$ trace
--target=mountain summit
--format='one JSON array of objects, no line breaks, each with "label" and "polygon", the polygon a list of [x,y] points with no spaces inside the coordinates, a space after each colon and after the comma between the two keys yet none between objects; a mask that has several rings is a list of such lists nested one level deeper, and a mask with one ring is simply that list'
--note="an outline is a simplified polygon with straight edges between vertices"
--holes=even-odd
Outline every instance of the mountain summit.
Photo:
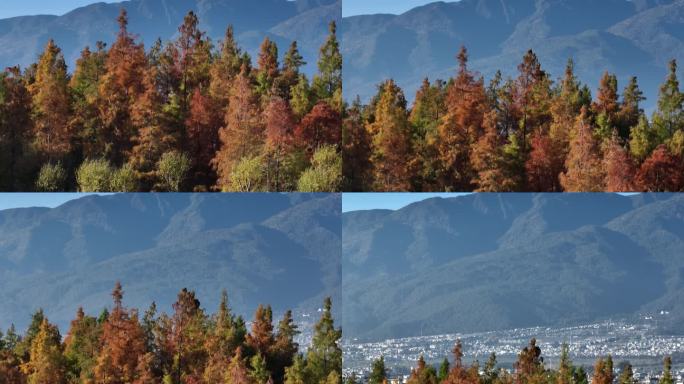
[{"label": "mountain summit", "polygon": [[97,41],[112,42],[118,29],[116,19],[121,7],[127,10],[130,24],[129,28],[149,48],[159,37],[164,41],[173,38],[187,13],[192,10],[198,15],[201,27],[215,43],[222,39],[229,23],[234,26],[238,43],[253,56],[265,36],[277,42],[283,52],[290,41],[297,40],[302,53],[308,63],[307,71],[313,73],[319,48],[326,36],[328,22],[341,19],[341,0],[131,0],[118,3],[96,3],[76,9],[62,16],[24,16],[0,20],[0,67],[19,65],[23,67],[35,62],[50,37],[62,48],[71,70],[83,47],[94,47]]},{"label": "mountain summit", "polygon": [[542,65],[555,79],[562,76],[568,57],[575,61],[575,69],[581,80],[595,90],[604,71],[617,73],[621,90],[630,76],[637,76],[647,98],[646,108],[654,107],[659,85],[666,76],[667,61],[673,58],[684,60],[684,0],[527,0],[511,1],[489,0],[463,0],[456,2],[437,2],[415,8],[401,15],[363,15],[344,18],[341,29],[342,33],[346,99],[359,95],[366,100],[376,92],[375,85],[392,76],[404,89],[411,100],[424,77],[445,79],[454,75],[457,64],[455,57],[461,44],[469,49],[471,67],[490,79],[497,70],[513,77],[517,75],[516,68],[527,50],[532,48],[538,55]]}]

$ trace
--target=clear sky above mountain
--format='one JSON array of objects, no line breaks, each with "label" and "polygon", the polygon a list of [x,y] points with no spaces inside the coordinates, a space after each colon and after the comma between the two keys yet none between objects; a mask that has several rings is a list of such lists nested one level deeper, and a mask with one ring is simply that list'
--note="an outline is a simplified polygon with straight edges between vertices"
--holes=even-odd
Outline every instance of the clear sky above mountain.
[{"label": "clear sky above mountain", "polygon": [[469,194],[467,193],[344,193],[342,197],[342,211],[346,212],[362,210],[383,209],[398,210],[412,203],[436,197],[449,198]]},{"label": "clear sky above mountain", "polygon": [[88,0],[61,0],[57,1],[53,0],[2,0],[2,5],[0,8],[0,18],[6,18],[18,16],[43,14],[58,15],[64,14],[76,8],[98,2],[106,2],[111,3],[117,1],[112,1],[102,0],[98,1]]},{"label": "clear sky above mountain", "polygon": [[[435,2],[435,0],[354,0],[343,0],[343,17],[365,14],[374,14],[381,13],[400,14],[418,6],[424,5],[430,3]],[[448,2],[452,2],[455,0],[447,1]]]},{"label": "clear sky above mountain", "polygon": [[[91,194],[93,193],[2,193],[0,196],[0,210],[17,208],[38,207],[42,207],[53,208],[61,205],[71,200],[77,199]],[[101,193],[100,193],[100,195],[106,195]]]}]

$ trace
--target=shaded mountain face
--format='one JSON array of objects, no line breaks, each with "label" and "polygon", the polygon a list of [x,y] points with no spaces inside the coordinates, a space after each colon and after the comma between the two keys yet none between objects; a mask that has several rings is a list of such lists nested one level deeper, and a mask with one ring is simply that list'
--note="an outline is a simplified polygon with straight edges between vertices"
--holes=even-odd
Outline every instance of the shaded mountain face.
[{"label": "shaded mountain face", "polygon": [[125,305],[144,309],[155,300],[159,308],[168,311],[181,288],[195,289],[204,309],[213,312],[217,307],[221,291],[226,288],[232,308],[238,313],[249,316],[259,303],[270,303],[276,312],[288,309],[315,310],[327,295],[339,304],[341,279],[341,207],[339,194],[120,194],[109,196],[91,196],[72,201],[53,209],[35,208],[0,211],[0,326],[3,330],[13,322],[22,330],[36,308],[43,308],[50,319],[65,329],[78,307],[83,306],[87,313],[96,314],[111,303],[110,293],[117,279],[123,284]]},{"label": "shaded mountain face", "polygon": [[346,338],[370,340],[433,334],[498,330],[522,327],[575,325],[613,317],[628,317],[664,310],[671,313],[662,323],[662,332],[683,332],[684,301],[684,197],[676,194],[650,194],[627,196],[612,194],[474,194],[455,198],[426,200],[395,211],[364,211],[343,213],[343,324]]},{"label": "shaded mountain face", "polygon": [[326,36],[328,23],[341,19],[341,0],[336,0],[132,0],[119,3],[97,3],[76,9],[62,16],[26,16],[0,20],[0,68],[17,65],[24,67],[36,61],[49,39],[53,38],[62,49],[71,71],[82,49],[87,46],[94,47],[98,40],[112,44],[118,30],[116,19],[121,8],[127,9],[129,19],[129,28],[148,48],[160,37],[164,42],[174,38],[185,15],[190,11],[196,12],[200,21],[200,26],[216,44],[223,39],[228,24],[234,26],[238,43],[255,58],[262,40],[267,36],[277,43],[283,55],[291,41],[296,40],[308,65],[303,69],[309,73],[314,73],[319,48]]},{"label": "shaded mountain face", "polygon": [[597,89],[599,80],[605,70],[617,74],[620,90],[631,76],[637,76],[641,87],[648,99],[644,105],[648,108],[655,106],[659,84],[666,76],[666,63],[672,58],[683,60],[684,29],[683,24],[684,0],[609,0],[605,1],[579,0],[528,0],[512,1],[490,0],[461,0],[457,2],[435,2],[412,10],[401,15],[367,15],[344,18],[341,26],[346,98],[351,99],[358,95],[367,101],[376,91],[376,84],[387,78],[395,78],[404,89],[408,99],[412,99],[423,78],[447,78],[455,74],[457,64],[455,58],[460,46],[465,45],[469,49],[471,67],[489,79],[500,69],[504,75],[517,76],[517,67],[527,49],[534,49],[543,67],[555,79],[563,75],[568,58],[573,58],[578,77],[593,89]]}]

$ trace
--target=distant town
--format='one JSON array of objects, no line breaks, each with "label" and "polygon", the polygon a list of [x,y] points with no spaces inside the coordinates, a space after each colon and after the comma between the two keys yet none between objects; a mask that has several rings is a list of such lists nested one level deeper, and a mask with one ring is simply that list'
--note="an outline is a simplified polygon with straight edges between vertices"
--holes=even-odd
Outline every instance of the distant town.
[{"label": "distant town", "polygon": [[672,356],[674,381],[678,384],[684,384],[684,335],[658,335],[658,319],[668,314],[664,312],[656,315],[644,316],[637,320],[609,320],[597,323],[570,327],[536,327],[467,334],[448,334],[390,339],[377,342],[360,342],[348,339],[343,345],[344,357],[344,375],[354,373],[362,380],[368,375],[373,361],[383,355],[391,383],[396,384],[405,383],[421,354],[429,364],[438,366],[445,357],[452,359],[451,351],[457,339],[462,341],[466,361],[478,360],[483,364],[491,353],[495,353],[500,367],[510,372],[518,354],[531,338],[536,338],[547,367],[557,367],[562,344],[567,342],[572,360],[576,365],[583,365],[590,375],[595,360],[599,357],[612,356],[617,372],[627,361],[634,366],[634,378],[644,384],[656,384],[661,373],[663,356]]}]

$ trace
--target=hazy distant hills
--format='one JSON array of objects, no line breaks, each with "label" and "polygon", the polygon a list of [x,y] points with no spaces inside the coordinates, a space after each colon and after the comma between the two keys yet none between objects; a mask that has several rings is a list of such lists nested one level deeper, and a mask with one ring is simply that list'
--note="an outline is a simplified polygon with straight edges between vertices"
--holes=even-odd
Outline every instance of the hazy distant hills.
[{"label": "hazy distant hills", "polygon": [[518,327],[571,325],[613,317],[627,317],[664,310],[670,312],[661,322],[663,332],[684,332],[684,208],[684,195],[547,194],[478,194],[448,199],[431,199],[394,211],[349,212],[343,215],[343,327],[347,338],[374,339],[447,333],[509,329]]},{"label": "hazy distant hills", "polygon": [[184,16],[191,10],[197,13],[200,20],[200,27],[205,30],[216,44],[223,39],[226,28],[230,23],[234,26],[238,42],[254,57],[263,38],[267,36],[277,42],[282,55],[291,41],[296,39],[308,65],[305,69],[310,73],[314,72],[319,49],[327,34],[328,22],[341,19],[341,0],[131,0],[118,3],[97,3],[76,9],[62,16],[26,16],[0,20],[0,68],[19,64],[23,67],[35,61],[49,39],[53,38],[63,50],[71,70],[85,45],[93,47],[98,40],[110,43],[115,39],[118,28],[116,18],[122,6],[128,11],[131,32],[136,34],[148,49],[158,37],[165,41],[175,36]]},{"label": "hazy distant hills", "polygon": [[50,319],[65,327],[73,317],[78,306],[83,306],[87,312],[96,314],[111,303],[109,294],[117,279],[122,282],[125,292],[125,304],[144,309],[155,299],[159,308],[169,312],[178,291],[185,287],[196,290],[204,308],[212,312],[217,308],[221,290],[227,289],[232,307],[239,313],[250,316],[259,303],[270,303],[277,312],[290,308],[310,310],[318,308],[324,296],[332,295],[340,311],[340,241],[340,195],[271,194],[126,194],[122,195],[84,197],[53,209],[33,208],[0,211],[0,328],[5,329],[11,321],[23,328],[36,308],[43,307]]},{"label": "hazy distant hills", "polygon": [[618,74],[620,91],[630,76],[637,76],[648,99],[644,104],[648,107],[654,106],[659,85],[666,75],[666,62],[672,58],[684,60],[684,0],[520,0],[512,1],[490,0],[462,0],[457,2],[437,2],[415,8],[401,15],[367,15],[344,18],[342,27],[345,85],[345,95],[349,100],[358,94],[366,99],[376,92],[376,85],[385,78],[393,77],[404,87],[408,98],[413,99],[416,89],[424,77],[445,79],[455,73],[456,63],[455,56],[460,46],[465,45],[470,50],[471,67],[490,79],[498,68],[506,75],[515,76],[523,54],[530,48],[537,53],[543,66],[555,79],[562,76],[568,58],[573,57],[579,77],[595,91],[601,75],[606,70]]}]

